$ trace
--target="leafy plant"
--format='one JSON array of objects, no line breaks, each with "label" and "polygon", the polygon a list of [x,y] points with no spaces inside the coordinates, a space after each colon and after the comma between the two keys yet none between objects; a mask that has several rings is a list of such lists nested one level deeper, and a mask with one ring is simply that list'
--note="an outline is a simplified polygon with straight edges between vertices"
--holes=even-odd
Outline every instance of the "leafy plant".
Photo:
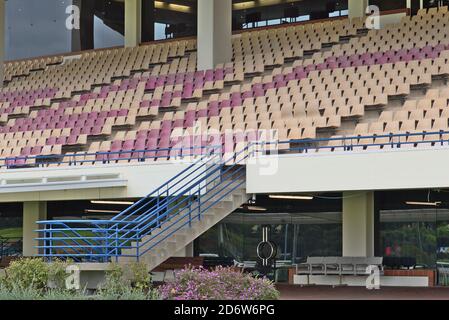
[{"label": "leafy plant", "polygon": [[48,281],[47,286],[51,288],[64,289],[65,289],[65,280],[67,276],[66,270],[67,266],[71,264],[73,262],[70,260],[64,261],[57,259],[48,264]]},{"label": "leafy plant", "polygon": [[136,262],[128,265],[128,269],[131,273],[130,277],[131,283],[133,287],[142,290],[149,290],[151,286],[151,277],[145,264],[140,262]]},{"label": "leafy plant", "polygon": [[201,267],[197,268],[188,267],[175,273],[175,280],[160,287],[159,291],[162,299],[179,300],[275,300],[279,299],[279,293],[272,282],[265,278],[255,278],[248,274],[236,271],[236,269],[219,267],[212,271],[209,271]]},{"label": "leafy plant", "polygon": [[18,260],[12,261],[8,268],[5,269],[5,273],[6,275],[3,281],[5,286],[11,290],[15,288],[29,289],[42,290],[46,287],[48,280],[48,274],[49,268],[48,264],[41,259],[35,258],[23,258]]},{"label": "leafy plant", "polygon": [[121,265],[116,264],[112,264],[110,268],[106,272],[105,281],[98,292],[98,298],[108,300],[151,300],[158,299],[158,293],[154,290],[151,289],[151,279],[146,268],[145,264],[139,263],[134,263],[127,266],[126,270],[131,273],[126,275]]},{"label": "leafy plant", "polygon": [[31,286],[29,287],[22,287],[16,284],[12,284],[7,286],[4,283],[0,283],[0,300],[38,300],[42,298],[42,290],[37,289]]},{"label": "leafy plant", "polygon": [[150,300],[159,299],[159,295],[157,291],[151,288],[151,278],[144,264],[140,263],[131,264],[125,268],[117,264],[112,264],[110,268],[106,272],[105,281],[95,295],[88,295],[86,290],[68,290],[65,288],[66,268],[71,262],[67,261],[56,260],[51,263],[46,263],[41,259],[24,258],[13,262],[6,270],[5,276],[0,276],[0,300],[104,300]]},{"label": "leafy plant", "polygon": [[43,297],[44,300],[86,300],[93,299],[93,297],[89,296],[83,291],[79,292],[72,290],[61,289],[57,288],[59,289],[50,289],[46,291],[44,296]]}]

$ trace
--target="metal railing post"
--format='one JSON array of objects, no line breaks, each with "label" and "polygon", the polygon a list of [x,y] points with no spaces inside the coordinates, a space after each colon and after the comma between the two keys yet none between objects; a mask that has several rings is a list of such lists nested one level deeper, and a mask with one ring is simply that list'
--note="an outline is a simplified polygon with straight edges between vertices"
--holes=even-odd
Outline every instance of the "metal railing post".
[{"label": "metal railing post", "polygon": [[201,221],[201,190],[199,186],[198,191],[198,220]]},{"label": "metal railing post", "polygon": [[109,232],[107,227],[103,229],[105,229],[105,234],[104,253],[102,254],[106,255],[102,258],[105,259],[102,261],[106,262],[108,261],[109,253]]},{"label": "metal railing post", "polygon": [[141,242],[140,235],[140,228],[138,228],[137,231],[136,248],[136,259],[139,263],[140,257],[140,249],[139,251]]},{"label": "metal railing post", "polygon": [[[49,262],[52,262],[53,250],[53,237],[52,224],[50,224],[50,232],[49,249],[50,253],[49,258]],[[46,246],[44,245],[44,252]],[[46,242],[45,240],[44,244],[45,242]]]},{"label": "metal railing post", "polygon": [[119,245],[118,240],[119,242],[118,237],[118,225],[116,225],[115,230],[115,251],[114,249],[115,253],[115,261],[118,262],[118,251]]}]

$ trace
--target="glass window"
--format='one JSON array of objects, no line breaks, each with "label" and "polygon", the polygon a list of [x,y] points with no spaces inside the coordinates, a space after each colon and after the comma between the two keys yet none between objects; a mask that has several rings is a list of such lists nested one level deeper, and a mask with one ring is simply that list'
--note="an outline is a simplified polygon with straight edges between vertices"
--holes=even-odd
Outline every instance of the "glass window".
[{"label": "glass window", "polygon": [[23,231],[22,233],[23,217],[22,215],[23,211],[23,207],[21,203],[5,203],[0,205],[0,259],[5,256],[16,256],[21,255],[22,251],[22,241]]},{"label": "glass window", "polygon": [[256,250],[257,246],[262,240],[262,229],[264,225],[270,227],[270,240],[276,244],[278,249],[277,259],[292,264],[296,263],[310,256],[342,256],[342,238],[341,213],[320,214],[313,218],[315,214],[264,214],[263,217],[258,215],[234,213],[199,238],[195,244],[196,254],[216,254],[222,257],[232,257],[240,262],[249,261],[257,262],[258,258]]},{"label": "glass window", "polygon": [[422,209],[410,210],[403,210],[399,211],[393,210],[380,212],[380,220],[382,252],[383,256],[388,257],[415,258],[418,266],[427,267],[435,267],[436,261],[437,236],[436,221],[436,210]]},{"label": "glass window", "polygon": [[10,0],[5,2],[6,28],[5,41],[6,45],[5,52],[5,60],[11,60],[22,59],[37,56],[49,55],[63,53],[71,51],[71,31],[66,28],[66,10],[67,6],[71,5],[73,1],[37,0]]},{"label": "glass window", "polygon": [[[68,53],[83,50],[116,46],[122,46],[124,42],[124,2],[97,0],[10,0],[5,2],[6,27],[5,32],[6,60],[14,60],[42,56]],[[79,19],[72,18],[79,12]]]}]

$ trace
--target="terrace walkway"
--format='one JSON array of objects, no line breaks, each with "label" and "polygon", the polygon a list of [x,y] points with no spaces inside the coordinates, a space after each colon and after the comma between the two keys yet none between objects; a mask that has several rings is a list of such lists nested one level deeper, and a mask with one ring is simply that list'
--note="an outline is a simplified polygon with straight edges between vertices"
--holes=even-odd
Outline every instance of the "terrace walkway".
[{"label": "terrace walkway", "polygon": [[278,284],[277,287],[280,291],[282,300],[411,300],[449,300],[449,287],[420,288],[390,287],[384,287],[379,290],[368,290],[362,287],[338,287],[334,288],[326,286],[320,286],[302,287],[294,285]]}]

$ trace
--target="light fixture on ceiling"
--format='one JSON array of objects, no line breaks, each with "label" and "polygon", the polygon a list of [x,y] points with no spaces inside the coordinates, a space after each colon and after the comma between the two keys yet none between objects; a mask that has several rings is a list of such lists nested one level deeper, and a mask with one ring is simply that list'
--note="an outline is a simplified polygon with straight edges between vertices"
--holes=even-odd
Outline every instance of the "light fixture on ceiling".
[{"label": "light fixture on ceiling", "polygon": [[440,201],[432,202],[428,202],[410,201],[409,201],[404,202],[408,205],[425,206],[437,206],[441,205],[442,202]]},{"label": "light fixture on ceiling", "polygon": [[315,198],[312,196],[304,196],[286,195],[269,195],[269,198],[273,199],[277,199],[294,200],[312,200]]},{"label": "light fixture on ceiling", "polygon": [[267,211],[267,209],[263,207],[255,206],[243,206],[239,208],[244,209],[251,211]]},{"label": "light fixture on ceiling", "polygon": [[96,200],[91,200],[91,203],[94,204],[103,204],[120,205],[132,205],[135,203],[131,201],[114,201]]},{"label": "light fixture on ceiling", "polygon": [[117,214],[121,212],[122,211],[114,210],[99,210],[91,209],[87,209],[86,208],[85,213],[102,213],[113,214]]}]

